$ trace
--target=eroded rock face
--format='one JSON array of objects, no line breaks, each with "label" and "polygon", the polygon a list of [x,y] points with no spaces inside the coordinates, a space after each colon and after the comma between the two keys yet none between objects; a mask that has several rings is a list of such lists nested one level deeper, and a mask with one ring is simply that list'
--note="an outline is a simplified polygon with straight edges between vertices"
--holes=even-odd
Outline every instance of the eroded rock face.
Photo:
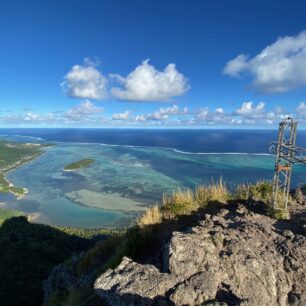
[{"label": "eroded rock face", "polygon": [[163,272],[150,265],[142,265],[125,258],[116,270],[109,270],[98,278],[95,283],[95,291],[110,305],[175,305],[252,305],[256,306],[291,305],[306,305],[306,238],[281,227],[278,222],[268,217],[248,211],[245,207],[241,206],[237,211],[233,212],[223,210],[216,216],[207,215],[194,227],[185,232],[175,232],[169,243],[165,245],[164,254]]},{"label": "eroded rock face", "polygon": [[105,299],[110,305],[149,305],[155,303],[167,303],[163,297],[167,291],[177,283],[176,278],[170,274],[161,273],[157,268],[151,265],[141,265],[132,261],[128,258],[124,257],[120,265],[114,270],[108,270],[95,281],[95,288],[98,295]]}]

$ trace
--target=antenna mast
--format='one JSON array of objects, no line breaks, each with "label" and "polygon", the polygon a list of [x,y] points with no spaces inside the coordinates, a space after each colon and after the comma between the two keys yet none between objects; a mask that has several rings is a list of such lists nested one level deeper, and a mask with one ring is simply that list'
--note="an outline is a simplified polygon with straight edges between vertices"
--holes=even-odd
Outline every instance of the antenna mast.
[{"label": "antenna mast", "polygon": [[302,164],[306,164],[306,149],[302,148],[296,146],[297,121],[293,120],[292,118],[288,117],[279,124],[278,141],[276,142],[271,142],[270,152],[276,154],[275,165],[275,171],[273,181],[273,186],[272,205],[273,209],[278,210],[288,210],[288,201],[291,181],[291,177],[292,169],[293,165],[297,163]]}]

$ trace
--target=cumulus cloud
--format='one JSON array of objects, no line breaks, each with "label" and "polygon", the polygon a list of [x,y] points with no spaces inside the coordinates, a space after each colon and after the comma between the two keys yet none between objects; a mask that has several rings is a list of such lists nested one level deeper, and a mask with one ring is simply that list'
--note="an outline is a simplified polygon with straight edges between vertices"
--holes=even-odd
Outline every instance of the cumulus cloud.
[{"label": "cumulus cloud", "polygon": [[171,63],[162,71],[157,70],[154,66],[149,64],[149,59],[142,61],[142,64],[137,67],[125,78],[119,75],[112,75],[112,77],[121,83],[122,87],[113,87],[111,90],[112,94],[119,99],[134,101],[166,101],[176,96],[183,95],[189,88],[188,81],[184,75],[177,70],[175,64]]},{"label": "cumulus cloud", "polygon": [[143,115],[139,115],[136,117],[136,121],[162,121],[166,120],[170,118],[170,116],[181,115],[189,114],[188,113],[188,109],[189,108],[185,107],[182,109],[180,109],[177,105],[173,105],[173,106],[165,108],[161,108],[156,111],[155,112]]},{"label": "cumulus cloud", "polygon": [[275,124],[289,116],[293,116],[293,114],[289,114],[285,112],[282,108],[278,107],[270,111],[266,110],[264,101],[257,104],[251,101],[243,102],[240,107],[233,111],[227,112],[221,107],[217,108],[213,111],[210,111],[208,107],[198,109],[190,122],[193,124],[207,124],[211,125],[215,124],[228,125],[268,125]]},{"label": "cumulus cloud", "polygon": [[246,116],[252,116],[256,115],[261,114],[264,112],[265,104],[264,102],[261,102],[257,104],[257,105],[253,107],[253,102],[249,101],[250,102],[243,102],[241,106],[235,112],[236,114]]},{"label": "cumulus cloud", "polygon": [[61,84],[65,92],[68,96],[76,98],[101,100],[105,97],[106,91],[107,79],[97,69],[95,63],[88,59],[85,59],[83,65],[74,65],[64,78],[64,80]]},{"label": "cumulus cloud", "polygon": [[274,110],[267,111],[265,107],[267,105],[263,102],[260,102],[256,105],[251,101],[247,102],[243,102],[241,106],[233,112],[231,121],[232,123],[245,124],[270,124],[277,123],[285,118],[289,116],[293,116],[293,114],[286,113],[283,109],[279,107],[275,107]]},{"label": "cumulus cloud", "polygon": [[130,119],[131,111],[129,110],[126,111],[121,113],[116,113],[112,115],[112,120],[118,120],[125,121]]},{"label": "cumulus cloud", "polygon": [[255,90],[262,93],[280,93],[292,90],[306,85],[306,30],[295,36],[288,36],[279,38],[277,41],[263,49],[259,54],[250,59],[247,55],[241,54],[227,63],[223,71],[226,74],[235,77],[240,77],[245,73],[250,75],[253,77],[253,81],[252,85]]},{"label": "cumulus cloud", "polygon": [[38,125],[45,124],[52,124],[54,121],[54,113],[40,114],[32,112],[27,112],[23,114],[10,114],[0,117],[0,122],[7,124],[15,124],[13,125],[27,124],[25,125],[32,124]]},{"label": "cumulus cloud", "polygon": [[200,109],[196,111],[196,114],[193,119],[193,122],[196,123],[215,124],[220,123],[228,123],[229,119],[229,114],[226,114],[223,108],[219,107],[214,110],[215,111],[210,111],[208,107],[204,107],[206,108],[200,108]]},{"label": "cumulus cloud", "polygon": [[239,77],[241,73],[241,71],[246,70],[248,66],[247,61],[248,57],[242,53],[235,58],[227,63],[223,71],[224,74],[227,74],[234,77]]},{"label": "cumulus cloud", "polygon": [[276,127],[279,122],[288,117],[296,117],[301,125],[306,124],[306,102],[301,102],[296,107],[294,113],[289,113],[280,107],[268,108],[264,102],[256,103],[252,101],[243,102],[240,106],[235,109],[230,110],[218,107],[211,110],[207,107],[203,107],[196,110],[189,110],[185,107],[181,108],[176,105],[159,108],[154,111],[133,116],[131,110],[127,110],[123,112],[116,113],[111,116],[106,117],[102,117],[103,108],[98,107],[86,99],[85,101],[76,106],[64,111],[51,112],[46,114],[41,114],[34,111],[24,111],[20,114],[8,113],[4,113],[0,114],[0,124],[9,125],[7,124],[34,126],[38,125],[73,126],[152,126],[203,126],[207,125],[226,126],[235,126],[239,125],[248,126],[269,126],[273,125]]},{"label": "cumulus cloud", "polygon": [[306,104],[305,102],[301,102],[296,109],[297,114],[300,116],[305,116],[306,118]]},{"label": "cumulus cloud", "polygon": [[100,107],[96,107],[93,103],[88,100],[86,100],[78,105],[73,107],[63,114],[63,117],[73,120],[77,120],[78,121],[83,119],[86,117],[102,112],[104,109]]}]

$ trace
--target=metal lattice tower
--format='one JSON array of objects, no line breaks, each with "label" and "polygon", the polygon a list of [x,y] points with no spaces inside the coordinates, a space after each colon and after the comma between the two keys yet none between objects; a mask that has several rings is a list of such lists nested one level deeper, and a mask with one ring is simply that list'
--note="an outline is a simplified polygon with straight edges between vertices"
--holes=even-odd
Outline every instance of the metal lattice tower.
[{"label": "metal lattice tower", "polygon": [[278,140],[279,141],[271,143],[270,152],[276,154],[275,165],[275,172],[273,180],[273,190],[272,203],[273,209],[280,209],[287,210],[291,179],[292,169],[293,165],[297,163],[306,164],[306,149],[301,148],[296,146],[296,141],[297,121],[295,121],[290,117],[282,121],[279,125]]}]

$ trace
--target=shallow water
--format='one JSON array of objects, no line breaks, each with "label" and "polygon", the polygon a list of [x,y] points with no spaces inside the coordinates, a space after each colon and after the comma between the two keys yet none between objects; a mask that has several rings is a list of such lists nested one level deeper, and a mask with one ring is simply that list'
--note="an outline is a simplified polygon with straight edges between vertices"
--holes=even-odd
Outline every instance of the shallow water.
[{"label": "shallow water", "polygon": [[[222,153],[212,154],[204,154],[184,153],[174,149],[121,145],[81,144],[71,143],[57,143],[54,147],[48,148],[40,158],[11,172],[7,176],[9,180],[18,186],[26,187],[29,192],[24,199],[17,200],[12,196],[0,195],[0,202],[4,202],[3,206],[30,213],[33,221],[55,225],[60,225],[91,228],[126,226],[132,224],[139,213],[147,207],[160,201],[163,193],[169,193],[179,188],[193,188],[198,185],[211,183],[222,178],[232,189],[239,183],[254,182],[259,179],[273,179],[274,157],[266,154],[226,154]],[[96,161],[86,169],[70,172],[63,171],[64,166],[84,158],[91,158]],[[296,166],[294,170],[293,185],[306,181],[305,168]]]}]

